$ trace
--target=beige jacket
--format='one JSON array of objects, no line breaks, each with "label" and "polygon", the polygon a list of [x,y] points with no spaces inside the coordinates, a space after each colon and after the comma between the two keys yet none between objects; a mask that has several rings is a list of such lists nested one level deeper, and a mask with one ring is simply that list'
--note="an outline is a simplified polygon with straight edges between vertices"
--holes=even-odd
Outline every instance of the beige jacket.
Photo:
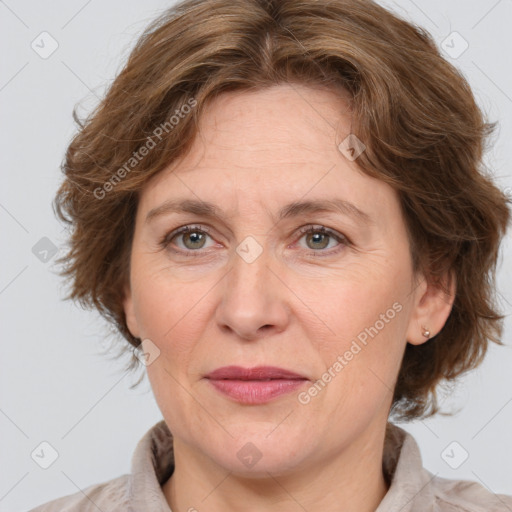
[{"label": "beige jacket", "polygon": [[[384,454],[384,471],[391,481],[391,485],[386,495],[375,512],[512,512],[512,496],[495,495],[478,483],[444,479],[435,476],[423,468],[419,448],[413,437],[398,426],[388,423]],[[92,485],[77,493],[60,498],[34,508],[31,512],[171,512],[161,487],[171,475],[174,465],[172,445],[172,435],[163,419],[151,428],[138,443],[132,458],[131,472],[101,484]]]}]

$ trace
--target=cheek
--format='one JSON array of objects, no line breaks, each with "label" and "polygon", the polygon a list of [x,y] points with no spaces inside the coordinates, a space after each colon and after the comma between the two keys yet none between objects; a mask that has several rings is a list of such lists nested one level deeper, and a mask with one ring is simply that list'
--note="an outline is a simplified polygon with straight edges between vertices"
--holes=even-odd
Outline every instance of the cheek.
[{"label": "cheek", "polygon": [[410,303],[407,267],[403,267],[380,266],[367,267],[366,272],[352,272],[324,287],[322,293],[316,292],[315,310],[326,325],[323,330],[327,334],[323,337],[310,330],[308,336],[315,344],[326,372],[317,376],[321,381],[318,393],[323,398],[316,400],[318,407],[325,399],[334,410],[371,411],[379,407],[383,400],[390,399],[405,346],[405,335],[408,322]]},{"label": "cheek", "polygon": [[205,282],[190,282],[184,283],[169,275],[168,271],[163,270],[156,273],[141,274],[134,288],[136,292],[134,302],[135,315],[143,338],[148,338],[171,360],[179,360],[192,350],[193,340],[197,339],[202,326],[199,316],[204,316],[205,295],[210,287]]},{"label": "cheek", "polygon": [[[396,267],[379,263],[374,265],[352,265],[337,276],[332,276],[322,281],[322,286],[318,287],[318,282],[307,283],[298,281],[294,284],[297,295],[307,297],[306,303],[317,319],[313,324],[317,325],[320,320],[325,336],[320,337],[318,330],[309,333],[311,340],[321,340],[322,348],[334,352],[345,349],[347,344],[361,333],[361,339],[368,335],[368,330],[375,334],[375,329],[385,337],[386,333],[402,331],[405,326],[405,312],[409,289],[406,269],[402,272]],[[302,326],[308,331],[308,323]],[[311,330],[313,323],[309,324]]]},{"label": "cheek", "polygon": [[198,412],[194,407],[195,403],[187,390],[191,363],[198,358],[197,349],[197,342],[201,337],[201,333],[204,328],[205,307],[207,302],[205,295],[211,287],[201,282],[186,283],[170,276],[165,270],[140,276],[134,303],[136,316],[144,338],[149,338],[159,351],[158,357],[146,367],[146,372],[158,405],[164,416],[171,424],[176,434],[187,438],[187,422],[183,423],[182,417],[188,417],[190,422],[197,423]]}]

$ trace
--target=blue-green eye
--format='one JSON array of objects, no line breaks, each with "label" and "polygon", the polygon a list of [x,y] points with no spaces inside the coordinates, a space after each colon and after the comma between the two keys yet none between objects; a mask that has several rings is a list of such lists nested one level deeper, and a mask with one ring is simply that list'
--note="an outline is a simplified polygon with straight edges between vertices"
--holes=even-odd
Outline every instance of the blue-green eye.
[{"label": "blue-green eye", "polygon": [[204,248],[207,235],[205,232],[192,228],[181,231],[179,234],[183,243],[187,249],[192,249],[192,250]]},{"label": "blue-green eye", "polygon": [[208,228],[201,226],[195,226],[185,226],[166,235],[161,242],[162,247],[166,247],[175,239],[181,239],[184,247],[177,246],[182,250],[194,252],[205,247],[205,243],[206,237],[209,237],[208,232]]},{"label": "blue-green eye", "polygon": [[[199,256],[203,253],[202,249],[207,248],[206,242],[207,238],[211,238],[208,227],[197,225],[190,225],[179,228],[165,235],[160,242],[161,248],[167,248],[175,240],[181,240],[181,244],[174,244],[178,247],[173,252],[181,253],[187,256]],[[299,240],[305,237],[307,246],[304,250],[315,256],[325,252],[328,255],[336,252],[345,246],[349,245],[350,241],[344,236],[323,226],[305,226],[298,231],[302,235]],[[333,252],[329,246],[332,242],[338,242]]]},{"label": "blue-green eye", "polygon": [[[346,246],[350,243],[344,236],[323,226],[306,226],[299,231],[303,235],[301,239],[305,236],[307,248],[313,250],[313,252],[327,252],[326,248],[330,249],[329,244],[334,241],[338,242],[338,245]],[[330,253],[333,251],[327,251]]]}]

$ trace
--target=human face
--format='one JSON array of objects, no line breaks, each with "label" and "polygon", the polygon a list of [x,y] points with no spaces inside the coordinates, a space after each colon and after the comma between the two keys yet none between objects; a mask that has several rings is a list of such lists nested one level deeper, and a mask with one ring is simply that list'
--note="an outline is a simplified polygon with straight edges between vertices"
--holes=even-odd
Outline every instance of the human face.
[{"label": "human face", "polygon": [[[212,101],[202,119],[201,131],[189,153],[150,180],[143,189],[138,206],[131,259],[130,287],[125,298],[126,321],[133,335],[152,345],[147,352],[160,353],[147,367],[148,377],[164,418],[179,446],[187,446],[229,471],[242,474],[280,474],[317,464],[382,431],[386,423],[395,383],[418,300],[407,234],[396,192],[386,184],[361,172],[337,147],[350,132],[350,115],[344,97],[324,89],[282,85],[257,92],[227,93]],[[207,377],[215,370],[226,366],[281,368],[299,375],[303,380],[279,380],[278,384],[219,382]],[[187,200],[213,203],[222,216],[211,216],[202,211],[178,212],[159,208],[167,202]],[[339,211],[290,210],[280,219],[279,212],[292,202],[341,201]],[[323,228],[327,233],[302,234],[301,227]],[[192,227],[189,233],[173,235],[182,226]]]}]

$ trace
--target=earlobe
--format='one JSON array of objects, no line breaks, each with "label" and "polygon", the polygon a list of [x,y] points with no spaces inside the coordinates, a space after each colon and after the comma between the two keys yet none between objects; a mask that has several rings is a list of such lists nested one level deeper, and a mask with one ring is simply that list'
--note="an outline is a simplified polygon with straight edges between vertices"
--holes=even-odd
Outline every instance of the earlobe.
[{"label": "earlobe", "polygon": [[407,341],[414,345],[419,345],[426,342],[440,332],[444,326],[451,312],[456,292],[456,281],[454,272],[452,271],[445,275],[441,281],[437,283],[430,282],[424,277],[417,288],[414,307],[410,320],[407,332]]},{"label": "earlobe", "polygon": [[125,314],[127,327],[132,335],[137,338],[140,338],[139,331],[135,315],[133,302],[131,290],[128,284],[125,288],[124,293],[123,306]]}]

